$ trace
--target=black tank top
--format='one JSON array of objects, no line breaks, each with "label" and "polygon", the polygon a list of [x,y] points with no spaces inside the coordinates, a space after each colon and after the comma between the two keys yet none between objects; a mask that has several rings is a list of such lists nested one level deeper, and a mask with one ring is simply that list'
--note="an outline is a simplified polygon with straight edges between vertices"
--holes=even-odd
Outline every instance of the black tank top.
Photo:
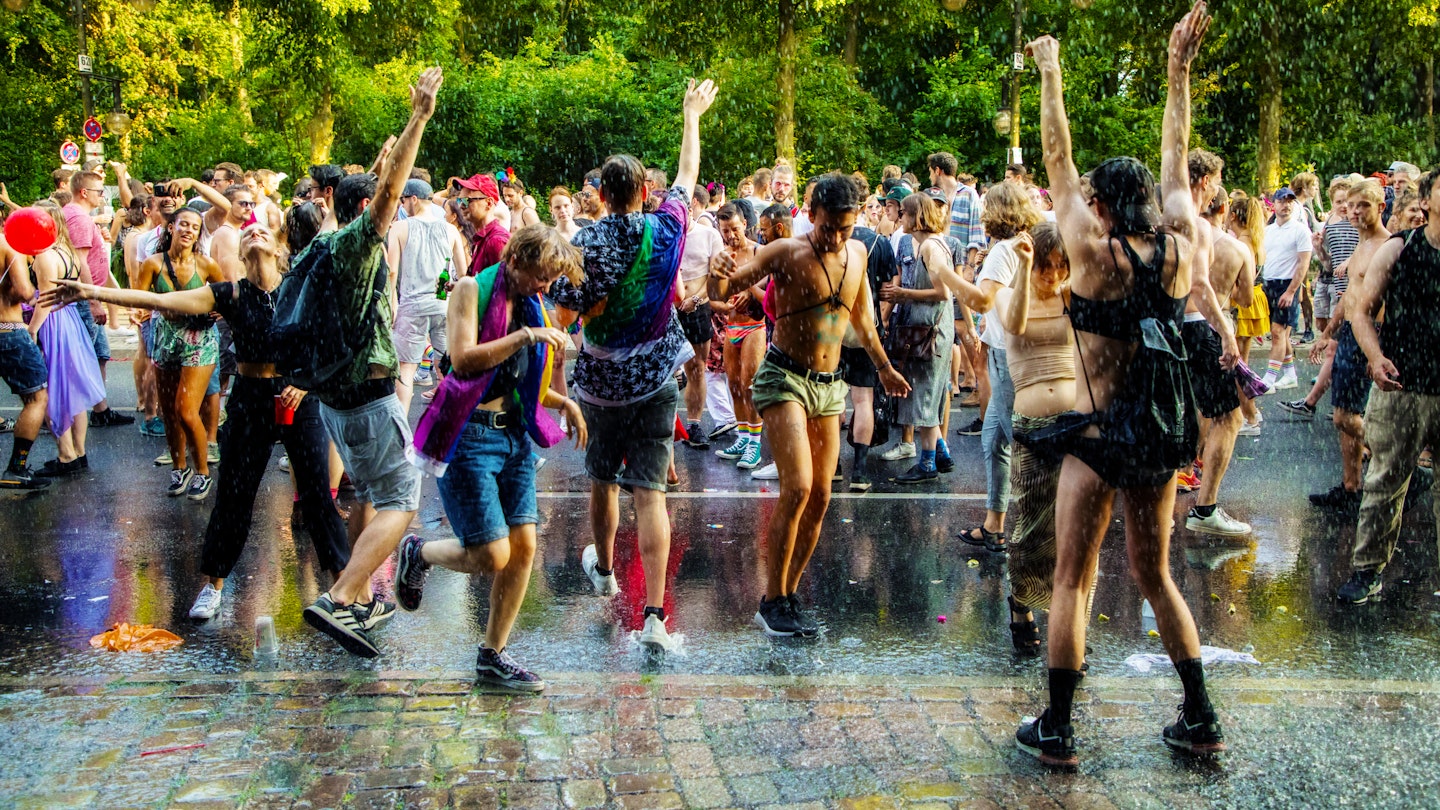
[{"label": "black tank top", "polygon": [[1125,238],[1113,235],[1109,241],[1113,262],[1115,258],[1115,243],[1119,242],[1132,267],[1132,290],[1126,297],[1115,300],[1088,299],[1072,291],[1069,313],[1075,330],[1133,343],[1140,340],[1140,322],[1147,318],[1178,323],[1182,320],[1188,294],[1179,298],[1170,297],[1163,284],[1163,272],[1167,256],[1167,236],[1173,241],[1173,236],[1160,232],[1157,236],[1155,253],[1149,263],[1143,262]]},{"label": "black tank top", "polygon": [[1404,239],[1404,247],[1392,270],[1385,298],[1385,326],[1380,335],[1383,354],[1397,367],[1402,390],[1425,395],[1440,395],[1440,355],[1435,350],[1440,344],[1440,267],[1440,251],[1430,245],[1423,227],[1395,234],[1392,238]]}]

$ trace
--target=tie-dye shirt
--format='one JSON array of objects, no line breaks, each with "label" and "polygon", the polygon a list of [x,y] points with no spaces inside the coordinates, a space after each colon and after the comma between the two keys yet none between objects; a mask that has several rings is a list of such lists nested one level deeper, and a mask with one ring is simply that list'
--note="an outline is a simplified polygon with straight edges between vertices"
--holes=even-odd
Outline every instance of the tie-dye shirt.
[{"label": "tie-dye shirt", "polygon": [[558,306],[582,313],[584,344],[575,368],[575,385],[579,397],[594,405],[621,406],[646,399],[667,385],[679,367],[693,354],[675,314],[675,291],[688,220],[689,189],[678,186],[672,188],[656,214],[611,214],[579,232],[572,241],[583,250],[585,279],[577,289],[562,276],[552,288],[551,297]]}]

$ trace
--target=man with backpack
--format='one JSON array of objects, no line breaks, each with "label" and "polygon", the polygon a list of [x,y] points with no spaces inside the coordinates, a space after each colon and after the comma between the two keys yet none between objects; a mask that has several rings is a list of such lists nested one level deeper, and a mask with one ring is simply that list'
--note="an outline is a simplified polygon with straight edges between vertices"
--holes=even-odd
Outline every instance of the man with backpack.
[{"label": "man with backpack", "polygon": [[422,475],[405,458],[412,434],[396,393],[397,357],[390,330],[391,314],[386,289],[385,239],[397,211],[443,77],[437,66],[424,72],[411,90],[412,115],[388,157],[380,162],[378,174],[351,174],[339,182],[333,199],[338,230],[320,234],[298,258],[277,297],[275,337],[291,356],[280,370],[321,400],[321,416],[355,484],[358,507],[351,513],[353,544],[351,560],[331,588],[303,612],[306,621],[352,653],[369,659],[379,654],[367,632],[392,615],[395,607],[372,597],[369,578],[393,552],[418,510]]}]

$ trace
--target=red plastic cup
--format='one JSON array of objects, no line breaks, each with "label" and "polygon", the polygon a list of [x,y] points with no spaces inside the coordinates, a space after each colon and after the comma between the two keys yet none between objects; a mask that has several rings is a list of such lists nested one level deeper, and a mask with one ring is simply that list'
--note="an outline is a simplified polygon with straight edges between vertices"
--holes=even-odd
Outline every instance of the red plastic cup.
[{"label": "red plastic cup", "polygon": [[274,397],[275,403],[275,420],[277,425],[293,425],[293,420],[295,413],[295,408],[287,407],[284,403],[284,399],[280,394]]}]

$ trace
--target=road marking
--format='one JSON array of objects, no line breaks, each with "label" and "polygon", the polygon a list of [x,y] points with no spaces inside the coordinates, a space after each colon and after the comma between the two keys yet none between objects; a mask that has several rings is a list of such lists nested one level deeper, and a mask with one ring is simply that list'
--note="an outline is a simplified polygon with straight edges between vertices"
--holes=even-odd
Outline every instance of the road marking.
[{"label": "road marking", "polygon": [[[840,500],[889,500],[906,501],[927,500],[984,501],[987,496],[983,493],[884,493],[872,491],[867,493],[833,492],[830,498]],[[702,492],[671,492],[666,495],[667,499],[685,500],[726,499],[771,499],[778,498],[778,491],[765,492],[749,491],[704,491]],[[564,491],[537,491],[536,498],[565,499],[588,499],[591,494],[587,491],[580,492]]]}]

